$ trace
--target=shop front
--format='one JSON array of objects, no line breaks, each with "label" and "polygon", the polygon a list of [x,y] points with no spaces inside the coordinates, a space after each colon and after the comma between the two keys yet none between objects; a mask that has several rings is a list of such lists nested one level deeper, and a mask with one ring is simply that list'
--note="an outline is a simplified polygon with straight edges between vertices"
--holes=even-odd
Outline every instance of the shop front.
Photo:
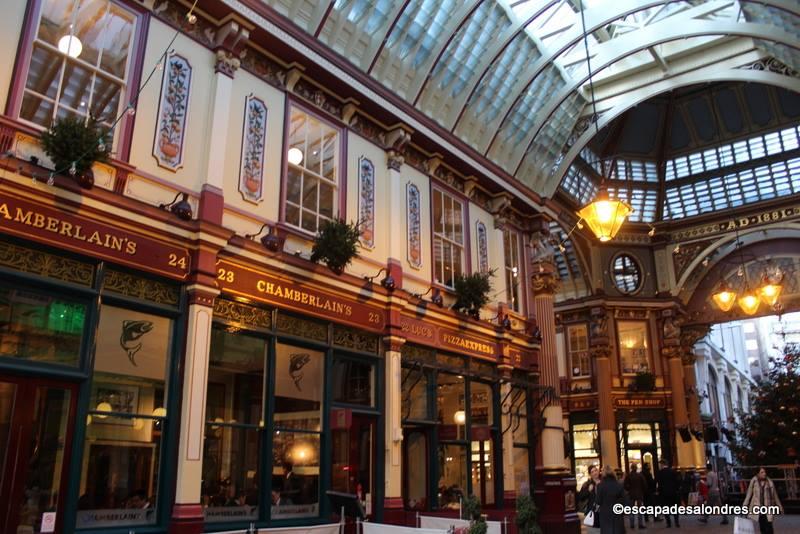
[{"label": "shop front", "polygon": [[0,532],[60,532],[96,528],[141,528],[165,523],[174,489],[173,455],[176,426],[175,372],[183,340],[179,318],[184,305],[182,283],[187,271],[176,264],[189,265],[189,251],[170,242],[109,223],[97,215],[20,197],[4,189],[0,191],[0,329]]},{"label": "shop front", "polygon": [[217,265],[221,295],[215,300],[207,382],[201,500],[207,530],[246,528],[250,525],[303,524],[326,521],[334,511],[326,494],[331,491],[357,495],[369,518],[380,519],[384,483],[383,462],[383,364],[380,332],[385,325],[383,308],[358,302],[346,294],[328,290],[229,259],[221,259]]},{"label": "shop front", "polygon": [[658,471],[660,460],[665,459],[672,464],[672,453],[670,435],[663,398],[616,398],[614,402],[616,407],[617,435],[619,446],[620,465],[624,472],[629,472],[631,464],[635,464],[640,472],[647,466],[652,474]]},{"label": "shop front", "polygon": [[[401,326],[410,338],[402,349],[402,380],[403,478],[402,483],[403,503],[406,511],[458,514],[464,497],[475,494],[485,510],[504,508],[506,494],[529,493],[532,478],[533,452],[528,413],[534,387],[525,371],[511,371],[511,365],[498,365],[498,345],[490,338],[483,339],[404,316]],[[512,351],[520,363],[524,354],[526,366],[533,359],[526,351]]]}]

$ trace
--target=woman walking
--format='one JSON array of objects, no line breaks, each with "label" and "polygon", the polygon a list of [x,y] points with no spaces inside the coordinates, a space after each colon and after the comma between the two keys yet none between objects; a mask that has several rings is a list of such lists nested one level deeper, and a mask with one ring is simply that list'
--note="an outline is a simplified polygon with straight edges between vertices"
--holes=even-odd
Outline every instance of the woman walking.
[{"label": "woman walking", "polygon": [[598,513],[595,509],[597,488],[601,480],[599,467],[593,464],[589,469],[590,478],[584,482],[578,494],[578,500],[581,509],[585,515],[592,511],[594,515],[594,522],[593,527],[599,527]]},{"label": "woman walking", "polygon": [[606,465],[603,470],[603,477],[596,491],[596,502],[599,507],[598,511],[600,518],[600,530],[601,534],[625,534],[624,518],[624,514],[616,514],[613,509],[615,504],[626,504],[625,492],[622,484],[618,481],[613,469],[610,465]]},{"label": "woman walking", "polygon": [[[774,484],[769,478],[764,467],[760,467],[757,474],[750,482],[743,505],[752,508],[758,506],[775,506],[779,507],[780,513],[783,513],[783,508],[778,497]],[[772,513],[767,514],[761,513],[759,514],[751,513],[748,518],[758,521],[760,532],[762,534],[774,534],[773,526],[774,516]]]}]

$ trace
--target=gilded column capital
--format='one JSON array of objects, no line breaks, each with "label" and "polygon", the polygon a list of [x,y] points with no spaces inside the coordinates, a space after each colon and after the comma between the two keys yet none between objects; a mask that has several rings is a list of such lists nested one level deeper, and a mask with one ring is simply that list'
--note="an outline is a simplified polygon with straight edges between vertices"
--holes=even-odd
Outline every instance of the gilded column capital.
[{"label": "gilded column capital", "polygon": [[662,348],[662,355],[667,359],[671,359],[676,358],[680,359],[684,353],[684,352],[680,346],[667,346]]},{"label": "gilded column capital", "polygon": [[382,338],[383,345],[386,351],[399,352],[401,351],[406,342],[406,339],[402,337],[393,335],[389,335]]},{"label": "gilded column capital", "polygon": [[531,277],[532,287],[534,294],[546,294],[553,295],[557,293],[560,288],[560,280],[553,264],[549,262],[535,262],[533,269],[533,273]]},{"label": "gilded column capital", "polygon": [[590,347],[590,356],[592,359],[603,358],[610,358],[612,351],[612,347],[609,345],[598,345]]},{"label": "gilded column capital", "polygon": [[216,30],[214,37],[216,58],[215,67],[215,72],[221,73],[232,78],[241,65],[241,59],[244,55],[246,45],[249,39],[249,30],[243,27],[237,21],[231,20]]},{"label": "gilded column capital", "polygon": [[711,326],[707,324],[693,324],[691,325],[686,325],[681,327],[680,332],[680,344],[683,348],[685,352],[691,352],[695,344],[706,336],[710,332]]},{"label": "gilded column capital", "polygon": [[692,366],[695,364],[697,357],[693,352],[684,350],[681,356],[681,361],[684,366]]}]

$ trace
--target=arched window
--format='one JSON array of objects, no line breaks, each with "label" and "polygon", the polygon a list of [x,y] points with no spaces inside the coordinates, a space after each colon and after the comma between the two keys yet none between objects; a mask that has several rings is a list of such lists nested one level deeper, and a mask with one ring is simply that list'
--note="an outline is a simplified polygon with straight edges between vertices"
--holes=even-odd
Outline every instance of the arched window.
[{"label": "arched window", "polygon": [[726,418],[730,419],[734,417],[733,405],[732,398],[732,389],[730,381],[728,377],[724,377],[725,395],[724,399],[726,408]]}]

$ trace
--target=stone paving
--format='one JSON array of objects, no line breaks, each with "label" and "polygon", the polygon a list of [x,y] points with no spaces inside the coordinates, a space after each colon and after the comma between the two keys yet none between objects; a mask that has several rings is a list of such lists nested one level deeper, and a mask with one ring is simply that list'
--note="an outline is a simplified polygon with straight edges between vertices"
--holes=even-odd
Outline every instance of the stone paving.
[{"label": "stone paving", "polygon": [[[668,529],[664,521],[653,523],[652,521],[646,524],[646,530],[630,529],[626,517],[625,526],[627,534],[638,533],[650,534],[656,532],[664,534],[674,533],[679,534],[733,534],[733,517],[729,518],[729,525],[720,525],[720,517],[710,517],[708,523],[702,523],[696,516],[684,516],[680,518],[681,524],[680,529],[673,527]],[[783,515],[776,518],[774,525],[775,534],[800,534],[800,515]],[[583,526],[581,534],[600,534],[600,530]],[[756,524],[756,534],[758,529]]]}]

